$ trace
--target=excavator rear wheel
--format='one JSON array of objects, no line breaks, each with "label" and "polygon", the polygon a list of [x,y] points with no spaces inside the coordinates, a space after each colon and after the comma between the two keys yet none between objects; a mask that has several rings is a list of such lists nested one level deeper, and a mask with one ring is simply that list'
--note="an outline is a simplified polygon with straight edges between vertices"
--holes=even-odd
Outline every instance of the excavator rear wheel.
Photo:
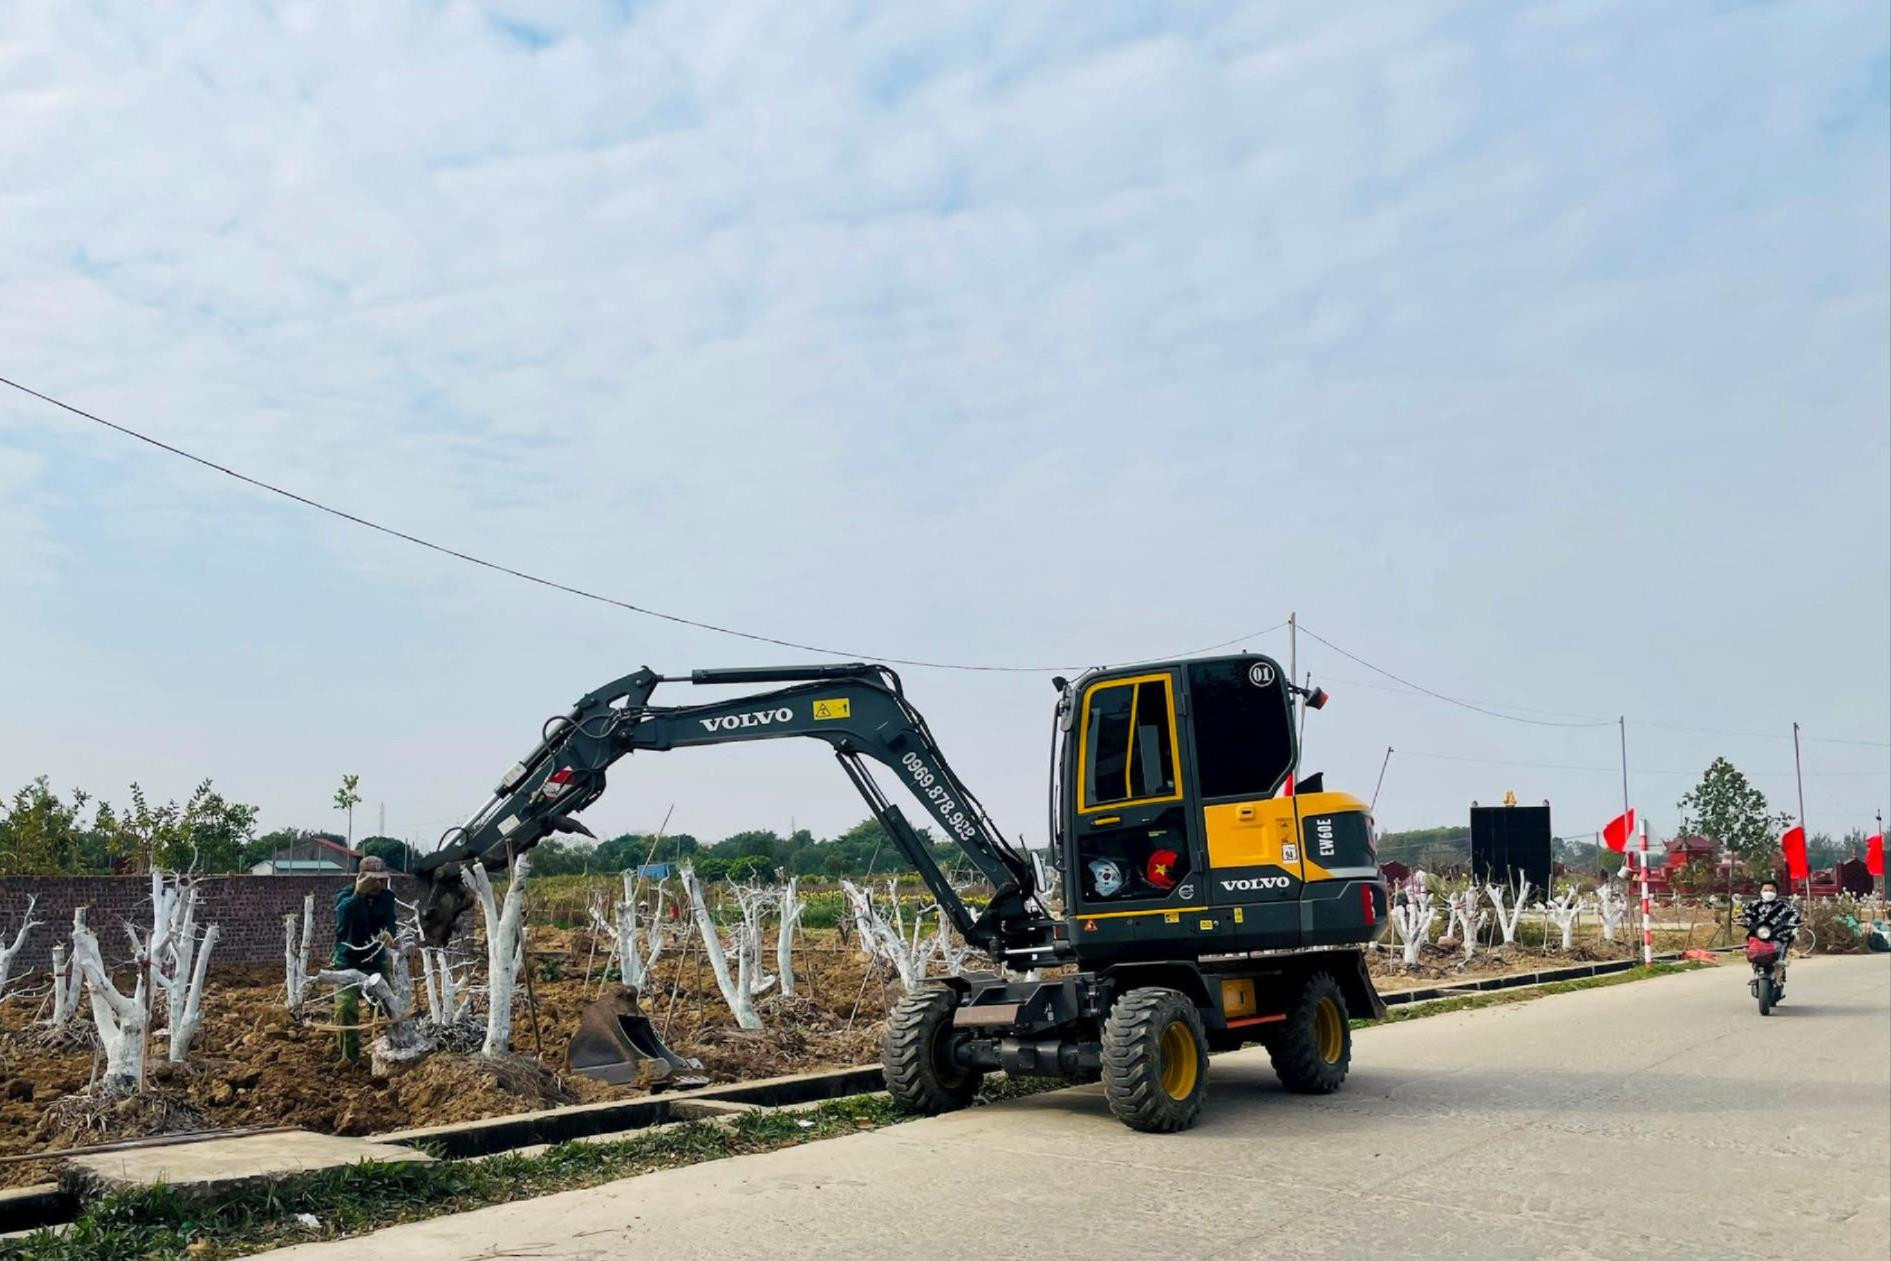
[{"label": "excavator rear wheel", "polygon": [[1102,1041],[1102,1076],[1110,1109],[1125,1125],[1144,1132],[1175,1132],[1195,1124],[1206,1095],[1208,1066],[1206,1040],[1199,1012],[1192,1001],[1178,991],[1160,986],[1128,990],[1111,1008],[1104,1025]]},{"label": "excavator rear wheel", "polygon": [[1267,1040],[1272,1066],[1285,1088],[1300,1093],[1323,1094],[1338,1091],[1348,1073],[1351,1050],[1350,1024],[1344,995],[1337,981],[1325,971],[1308,974],[1287,1010],[1287,1018]]},{"label": "excavator rear wheel", "polygon": [[890,1016],[883,1046],[883,1069],[888,1091],[896,1104],[909,1111],[931,1116],[969,1106],[984,1078],[980,1070],[956,1067],[950,1059],[950,1035],[959,998],[952,989],[936,985],[918,987],[903,998]]}]

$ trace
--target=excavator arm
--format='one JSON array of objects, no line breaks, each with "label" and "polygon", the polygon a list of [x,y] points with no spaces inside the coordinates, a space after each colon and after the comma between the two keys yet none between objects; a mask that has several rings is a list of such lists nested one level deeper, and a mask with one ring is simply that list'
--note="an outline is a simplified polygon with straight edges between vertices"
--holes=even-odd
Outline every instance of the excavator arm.
[{"label": "excavator arm", "polygon": [[[610,767],[627,753],[787,737],[810,738],[827,742],[872,812],[966,941],[1019,967],[1034,966],[1064,955],[1062,928],[1037,900],[1029,858],[1006,840],[948,763],[918,711],[905,699],[897,674],[883,665],[853,664],[696,670],[685,679],[638,670],[580,698],[568,713],[547,722],[538,746],[504,776],[488,804],[463,826],[450,830],[441,848],[419,860],[414,871],[428,882],[420,917],[429,944],[444,944],[472,900],[459,875],[462,865],[476,860],[497,871],[553,832],[590,832],[572,817],[603,796]],[[955,890],[924,838],[880,790],[867,763],[876,761],[893,772],[996,891],[987,908],[976,913]],[[786,683],[777,689],[695,705],[664,707],[649,703],[658,684],[684,681],[701,685]]]}]

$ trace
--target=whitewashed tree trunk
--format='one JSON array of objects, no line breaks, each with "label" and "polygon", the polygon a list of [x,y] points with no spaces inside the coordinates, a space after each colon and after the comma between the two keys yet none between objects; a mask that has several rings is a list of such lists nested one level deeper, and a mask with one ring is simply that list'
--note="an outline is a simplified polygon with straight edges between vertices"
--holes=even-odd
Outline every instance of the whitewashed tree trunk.
[{"label": "whitewashed tree trunk", "polygon": [[42,922],[34,920],[32,916],[37,900],[35,895],[28,895],[26,907],[11,945],[7,945],[0,939],[0,998],[4,997],[8,985],[13,962],[23,947],[28,934],[32,929],[42,926]]},{"label": "whitewashed tree trunk", "polygon": [[315,975],[314,981],[340,988],[354,987],[394,1019],[401,1019],[406,1013],[394,988],[387,976],[379,972],[369,973],[354,969],[323,969]]},{"label": "whitewashed tree trunk", "polygon": [[1497,921],[1504,945],[1514,944],[1516,929],[1532,886],[1528,879],[1522,879],[1516,891],[1515,905],[1506,912],[1506,897],[1510,891],[1506,886],[1490,884],[1484,890],[1495,908]]},{"label": "whitewashed tree trunk", "polygon": [[877,908],[867,890],[843,880],[841,884],[859,932],[860,944],[869,954],[891,965],[898,976],[903,990],[910,991],[925,979],[929,959],[937,944],[937,937],[927,938],[922,931],[925,912],[920,913],[909,936],[897,892],[897,882],[888,882],[892,913],[891,919]]},{"label": "whitewashed tree trunk", "polygon": [[794,997],[796,980],[793,968],[793,943],[806,902],[798,896],[798,879],[783,872],[777,872],[783,881],[779,895],[779,911],[776,950],[777,975],[780,979],[781,993],[785,996]]},{"label": "whitewashed tree trunk", "polygon": [[183,1063],[201,1026],[202,1018],[202,1003],[209,959],[220,935],[220,926],[212,923],[207,928],[196,952],[192,972],[182,996],[181,1005],[173,1005],[168,1014],[170,1034],[167,1055],[171,1063]]},{"label": "whitewashed tree trunk", "polygon": [[1462,945],[1463,957],[1467,961],[1474,956],[1479,933],[1487,918],[1481,907],[1481,896],[1474,887],[1468,887],[1447,897],[1450,920],[1445,936],[1457,935]]},{"label": "whitewashed tree trunk", "polygon": [[524,892],[528,873],[530,852],[516,856],[502,909],[498,903],[489,877],[481,863],[473,862],[462,868],[462,877],[477,896],[485,926],[488,968],[488,1023],[482,1055],[499,1056],[509,1050],[512,1010],[518,974],[524,965]]},{"label": "whitewashed tree trunk", "polygon": [[[77,950],[68,951],[65,947],[56,945],[53,949],[53,999],[51,1015],[44,1023],[49,1028],[62,1029],[77,1019],[79,1002],[84,990],[84,977],[77,965]],[[86,928],[86,906],[75,907],[73,914],[73,935]]]},{"label": "whitewashed tree trunk", "polygon": [[150,996],[146,986],[144,960],[139,959],[139,976],[133,993],[129,997],[116,990],[104,965],[96,937],[82,925],[73,930],[73,957],[78,972],[84,979],[94,1021],[106,1060],[100,1084],[107,1093],[132,1093],[139,1087],[143,1074],[146,1030],[150,1019]]},{"label": "whitewashed tree trunk", "polygon": [[724,999],[739,1027],[747,1029],[761,1029],[763,1023],[753,1004],[753,991],[748,987],[754,980],[752,954],[759,952],[759,943],[748,943],[747,907],[744,907],[744,918],[737,930],[737,974],[732,975],[723,942],[706,903],[703,887],[691,867],[686,865],[679,871],[711,968]]},{"label": "whitewashed tree trunk", "polygon": [[1575,927],[1585,907],[1585,900],[1571,888],[1563,892],[1544,906],[1549,920],[1559,929],[1561,937],[1561,949],[1566,952],[1572,950]]},{"label": "whitewashed tree trunk", "polygon": [[653,967],[663,948],[662,913],[667,891],[661,881],[655,885],[656,899],[653,911],[647,922],[640,922],[634,884],[634,873],[627,871],[622,876],[623,885],[621,898],[608,911],[602,899],[594,901],[589,911],[594,930],[610,943],[610,958],[617,966],[622,983],[640,990],[646,987]]},{"label": "whitewashed tree trunk", "polygon": [[291,914],[284,916],[284,945],[286,1005],[291,1012],[298,1012],[306,998],[312,979],[309,968],[314,918],[315,895],[311,893],[305,896],[298,935],[298,916]]},{"label": "whitewashed tree trunk", "polygon": [[1603,940],[1612,942],[1617,939],[1617,931],[1626,916],[1629,901],[1622,889],[1613,883],[1604,883],[1597,889],[1597,907],[1602,926]]},{"label": "whitewashed tree trunk", "polygon": [[441,1027],[453,1024],[470,1008],[471,995],[463,977],[455,973],[445,949],[426,948],[421,951],[424,983],[428,1006],[428,1023]]},{"label": "whitewashed tree trunk", "polygon": [[1421,888],[1417,893],[1407,893],[1405,905],[1393,906],[1390,917],[1402,945],[1404,964],[1409,967],[1418,964],[1421,949],[1438,914],[1429,891]]}]

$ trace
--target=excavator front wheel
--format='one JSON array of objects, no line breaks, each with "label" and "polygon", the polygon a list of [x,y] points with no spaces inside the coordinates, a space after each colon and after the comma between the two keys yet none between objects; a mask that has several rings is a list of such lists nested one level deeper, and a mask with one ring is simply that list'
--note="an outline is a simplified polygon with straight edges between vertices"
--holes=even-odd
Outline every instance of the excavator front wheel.
[{"label": "excavator front wheel", "polygon": [[948,986],[920,986],[904,997],[889,1018],[883,1048],[883,1073],[892,1100],[904,1109],[927,1116],[968,1107],[976,1095],[983,1078],[982,1071],[957,1067],[950,1058],[950,1036],[959,997]]},{"label": "excavator front wheel", "polygon": [[1130,990],[1113,1004],[1104,1025],[1102,1043],[1102,1074],[1110,1109],[1126,1126],[1146,1132],[1173,1132],[1188,1128],[1196,1121],[1206,1095],[1208,1065],[1206,1040],[1199,1012],[1191,1001],[1175,989],[1147,987]]},{"label": "excavator front wheel", "polygon": [[1325,1094],[1338,1090],[1346,1078],[1350,1064],[1351,1034],[1346,1001],[1339,985],[1327,971],[1310,973],[1301,984],[1278,1031],[1266,1039],[1276,1076],[1287,1089],[1300,1093]]}]

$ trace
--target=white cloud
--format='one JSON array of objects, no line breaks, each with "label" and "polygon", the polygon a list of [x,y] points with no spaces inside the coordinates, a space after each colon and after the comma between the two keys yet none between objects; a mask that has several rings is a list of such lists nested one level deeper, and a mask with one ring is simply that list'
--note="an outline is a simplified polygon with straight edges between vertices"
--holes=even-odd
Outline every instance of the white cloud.
[{"label": "white cloud", "polygon": [[[1367,651],[1525,703],[1741,712],[1721,691],[1739,663],[1796,647],[1791,628],[1746,627],[1699,593],[1814,591],[1840,621],[1824,724],[1884,735],[1883,508],[1887,239],[1883,23],[1870,5],[1751,10],[1540,5],[1505,15],[1394,4],[1353,15],[1168,7],[664,5],[208,10],[190,17],[52,6],[24,14],[0,48],[1,343],[8,373],[282,484],[516,565],[702,617],[887,654],[1018,660],[1105,658],[1209,641],[1296,607]],[[140,690],[184,781],[210,770],[283,816],[317,808],[341,763],[433,816],[476,794],[543,713],[620,668],[749,659],[756,649],[657,627],[407,552],[11,397],[0,406],[0,539],[38,575],[0,649],[60,642],[57,674]],[[1045,690],[1039,681],[915,679],[1006,826],[1036,828]],[[853,814],[835,784],[802,802],[804,762],[764,752],[675,773],[711,832],[791,810],[833,826]],[[1473,744],[1485,728],[1367,698],[1325,738],[1354,777],[1373,774],[1383,744]],[[140,773],[150,741],[101,748],[0,742],[0,765],[112,782]],[[228,737],[260,692],[299,715],[278,749]],[[1427,822],[1474,795],[1469,778],[1432,783],[1395,807]],[[12,697],[20,731],[69,721],[51,686]],[[134,629],[81,614],[102,587],[147,601]],[[1585,818],[1597,793],[1581,778],[1555,794]]]}]

